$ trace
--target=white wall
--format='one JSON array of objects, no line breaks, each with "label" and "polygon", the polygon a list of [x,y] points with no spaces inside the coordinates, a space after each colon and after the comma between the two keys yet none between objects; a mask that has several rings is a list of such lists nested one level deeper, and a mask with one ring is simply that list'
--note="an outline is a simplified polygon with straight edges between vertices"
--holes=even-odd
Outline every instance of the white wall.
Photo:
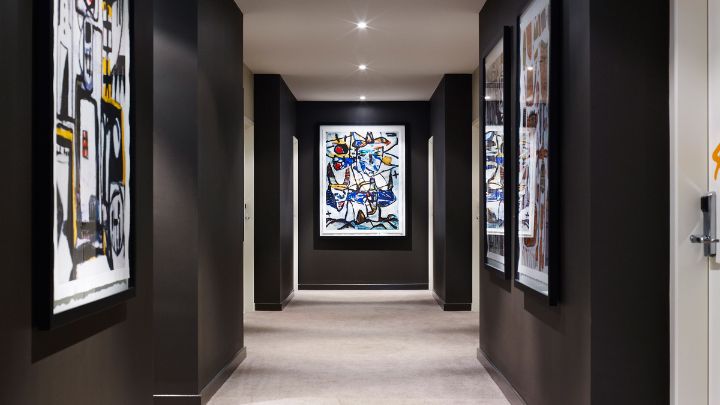
[{"label": "white wall", "polygon": [[244,117],[254,122],[254,75],[252,71],[245,65],[243,65],[243,74],[244,96]]},{"label": "white wall", "polygon": [[480,109],[480,69],[479,67],[473,72],[472,79],[472,118],[473,122],[479,121]]}]

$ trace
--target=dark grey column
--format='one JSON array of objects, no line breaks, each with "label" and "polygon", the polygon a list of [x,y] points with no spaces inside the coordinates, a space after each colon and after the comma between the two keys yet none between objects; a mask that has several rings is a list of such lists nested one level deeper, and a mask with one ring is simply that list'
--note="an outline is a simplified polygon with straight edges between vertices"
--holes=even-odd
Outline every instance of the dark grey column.
[{"label": "dark grey column", "polygon": [[197,403],[208,398],[243,358],[242,315],[243,165],[242,13],[232,0],[155,1],[156,12],[155,27],[155,225],[155,404],[174,404]]},{"label": "dark grey column", "polygon": [[255,160],[255,208],[255,268],[255,310],[282,310],[292,298],[293,290],[293,195],[292,138],[295,134],[297,101],[279,74],[260,74],[254,76],[255,130],[254,146]]},{"label": "dark grey column", "polygon": [[433,136],[434,182],[433,187],[434,221],[433,225],[434,251],[433,284],[436,301],[446,310],[470,310],[472,299],[472,250],[472,205],[471,185],[472,173],[472,74],[448,74],[443,77],[431,99],[431,136]]}]

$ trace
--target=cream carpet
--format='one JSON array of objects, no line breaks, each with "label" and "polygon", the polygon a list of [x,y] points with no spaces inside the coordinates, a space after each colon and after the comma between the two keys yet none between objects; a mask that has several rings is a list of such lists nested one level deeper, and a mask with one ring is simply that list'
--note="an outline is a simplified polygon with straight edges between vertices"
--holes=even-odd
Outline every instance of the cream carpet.
[{"label": "cream carpet", "polygon": [[444,312],[436,305],[428,291],[299,291],[284,312],[255,312],[246,314],[245,335],[248,357],[212,399],[208,405],[253,404],[315,404],[319,405],[372,404],[508,404],[500,390],[476,358],[478,342],[478,314],[469,312]]}]

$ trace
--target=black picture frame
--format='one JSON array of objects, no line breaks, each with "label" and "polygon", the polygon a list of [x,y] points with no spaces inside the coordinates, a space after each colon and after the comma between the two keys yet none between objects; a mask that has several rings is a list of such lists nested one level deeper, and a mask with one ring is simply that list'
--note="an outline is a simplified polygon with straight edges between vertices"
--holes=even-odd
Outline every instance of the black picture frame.
[{"label": "black picture frame", "polygon": [[[512,246],[514,236],[511,217],[513,212],[512,199],[513,188],[510,179],[514,172],[511,162],[512,150],[512,136],[513,122],[511,116],[513,101],[511,96],[513,49],[513,27],[505,25],[501,36],[495,44],[485,55],[482,60],[482,79],[481,118],[482,126],[480,146],[481,150],[481,194],[483,211],[481,228],[483,232],[483,248],[484,268],[506,280],[512,279],[513,252]],[[506,180],[503,185],[505,218],[504,225],[504,264],[489,257],[488,230],[488,212],[486,207],[487,197],[486,170],[486,158],[487,110],[486,106],[487,84],[487,59],[490,53],[502,42],[503,56],[503,121],[504,141],[503,145],[504,163],[504,176]]]},{"label": "black picture frame", "polygon": [[[515,189],[513,193],[514,201],[513,213],[515,217],[514,282],[517,287],[547,300],[549,306],[559,305],[561,288],[560,282],[561,266],[560,260],[561,196],[560,189],[561,169],[560,143],[561,137],[559,121],[561,101],[561,71],[560,67],[561,57],[559,46],[562,38],[561,0],[530,0],[525,5],[516,20],[515,47],[516,66],[515,70],[516,94],[515,130],[513,138],[514,150]],[[520,269],[521,258],[520,251],[522,242],[519,233],[521,219],[519,215],[519,180],[516,175],[520,172],[520,129],[523,124],[524,114],[521,97],[523,60],[521,55],[522,49],[521,45],[522,37],[521,22],[523,15],[538,2],[547,3],[550,12],[547,18],[549,34],[548,81],[548,157],[547,174],[548,192],[548,235],[547,242],[548,279],[546,292],[538,288],[538,284],[523,278]]]},{"label": "black picture frame", "polygon": [[56,10],[52,1],[33,0],[33,27],[32,52],[33,56],[32,89],[33,122],[32,137],[32,242],[33,248],[32,259],[32,310],[33,326],[40,330],[49,330],[68,325],[88,316],[120,305],[136,295],[136,242],[135,231],[136,227],[135,146],[133,139],[136,133],[135,72],[135,9],[134,0],[125,0],[128,4],[128,32],[130,37],[128,87],[131,95],[128,127],[130,131],[129,166],[131,175],[127,186],[130,191],[130,225],[129,239],[126,243],[130,250],[128,256],[129,270],[128,289],[118,293],[57,314],[53,312],[54,294],[54,263],[53,226],[54,196],[53,164],[54,144],[47,135],[55,131],[53,91],[54,79],[54,34],[53,21]]},{"label": "black picture frame", "polygon": [[[376,121],[370,122],[348,121],[330,121],[315,124],[315,133],[313,137],[314,173],[313,177],[314,191],[314,213],[313,224],[315,243],[315,248],[322,250],[347,249],[347,242],[352,242],[356,250],[377,250],[381,249],[398,250],[412,250],[412,244],[412,177],[412,154],[410,150],[412,129],[409,122],[401,121]],[[319,153],[321,141],[321,129],[327,126],[346,126],[350,127],[357,126],[402,126],[404,130],[404,146],[403,144],[405,178],[404,193],[405,235],[351,235],[347,236],[327,235],[322,235],[319,220],[322,214],[320,207],[321,195],[320,172],[319,162],[324,158]]]}]

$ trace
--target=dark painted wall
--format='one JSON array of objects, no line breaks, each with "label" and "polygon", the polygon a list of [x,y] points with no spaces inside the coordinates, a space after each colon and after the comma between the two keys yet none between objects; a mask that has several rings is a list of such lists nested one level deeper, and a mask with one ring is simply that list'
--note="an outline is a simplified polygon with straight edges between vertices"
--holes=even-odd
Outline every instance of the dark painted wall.
[{"label": "dark painted wall", "polygon": [[196,394],[198,390],[198,333],[198,287],[199,225],[197,201],[199,197],[198,182],[198,131],[197,82],[198,78],[197,43],[197,3],[193,0],[155,0],[154,106],[154,170],[155,174],[154,203],[155,318],[155,394]]},{"label": "dark painted wall", "polygon": [[150,3],[136,1],[134,38],[136,63],[134,96],[135,100],[135,188],[137,296],[124,304],[50,332],[34,330],[31,321],[31,257],[45,254],[31,244],[31,162],[34,157],[31,149],[32,117],[31,99],[32,73],[32,35],[42,32],[50,27],[32,27],[32,2],[21,0],[0,1],[0,36],[3,40],[3,53],[10,58],[0,64],[0,79],[4,94],[0,99],[0,120],[7,135],[4,139],[7,154],[0,162],[0,170],[5,173],[3,197],[0,201],[0,209],[6,214],[0,222],[5,230],[0,247],[3,263],[3,282],[0,286],[0,305],[3,309],[3,320],[0,329],[0,404],[52,405],[78,404],[139,405],[152,403],[152,304],[153,288],[152,235],[152,115],[153,111],[152,76],[153,49],[152,34],[153,9]]},{"label": "dark painted wall", "polygon": [[[669,169],[669,3],[644,0],[629,2],[617,0],[593,0],[590,7],[592,86],[592,105],[591,176],[593,201],[592,226],[592,366],[592,403],[618,403],[617,398],[628,404],[660,404],[669,402],[669,294],[670,200]],[[645,237],[638,239],[635,232],[617,232],[619,226],[628,229],[641,229]]]},{"label": "dark painted wall", "polygon": [[450,74],[443,77],[431,99],[431,119],[433,142],[433,162],[434,168],[433,183],[434,222],[433,226],[434,248],[433,284],[434,292],[447,309],[469,309],[472,301],[472,189],[471,185],[472,155],[472,75],[462,74]]},{"label": "dark painted wall", "polygon": [[444,152],[446,148],[445,141],[445,80],[441,80],[430,101],[431,116],[431,136],[433,136],[433,183],[432,187],[433,201],[433,291],[441,300],[445,300],[445,280],[444,273],[446,252],[445,247],[446,222],[441,214],[446,212],[446,178],[445,174],[446,161]]},{"label": "dark painted wall", "polygon": [[293,288],[293,190],[292,139],[295,132],[296,116],[296,100],[279,74],[259,74],[254,76],[255,134],[254,148],[255,156],[255,214],[256,218],[255,235],[255,297],[256,309],[280,309],[279,305],[289,296]]},{"label": "dark painted wall", "polygon": [[[428,176],[429,102],[299,102],[298,107],[297,135],[299,146],[299,285],[370,284],[428,284]],[[406,237],[388,239],[376,238],[353,240],[319,238],[319,194],[318,171],[320,124],[406,124],[407,155],[409,166],[407,174],[406,209],[410,221]],[[256,116],[262,108],[256,102]]]},{"label": "dark painted wall", "polygon": [[[545,302],[486,271],[481,272],[480,346],[529,404],[588,403],[657,404],[669,402],[668,247],[668,98],[668,3],[588,0],[562,1],[562,44],[555,45],[561,54],[561,161],[562,173],[560,183],[562,214],[560,229],[561,294],[559,306],[550,308]],[[513,25],[525,4],[525,0],[489,0],[480,14],[480,56],[485,55],[499,38],[503,25]],[[621,224],[629,229],[642,229],[647,238],[641,241],[616,231]],[[517,71],[512,72],[512,94],[517,94]],[[512,103],[511,122],[516,123],[517,107]],[[642,216],[628,206],[644,208]],[[636,162],[655,162],[646,168]],[[657,252],[651,255],[638,254],[644,251]],[[615,150],[621,142],[623,151]]]},{"label": "dark painted wall", "polygon": [[242,251],[243,127],[242,70],[242,14],[232,0],[177,1],[157,0],[155,27],[155,226],[155,364],[155,395],[197,395],[242,347]]},{"label": "dark painted wall", "polygon": [[[280,111],[279,131],[280,135],[280,155],[283,159],[279,162],[280,166],[279,190],[280,196],[280,229],[281,283],[280,297],[281,301],[288,297],[294,290],[294,270],[293,215],[293,143],[292,139],[296,131],[296,117],[297,101],[283,80],[280,86],[279,112]],[[255,243],[257,247],[257,238]]]},{"label": "dark painted wall", "polygon": [[[529,404],[588,404],[590,400],[590,186],[590,151],[589,0],[563,1],[563,22],[564,42],[556,46],[561,54],[562,83],[561,118],[561,164],[563,172],[560,188],[563,215],[561,229],[561,305],[549,308],[545,301],[512,285],[512,281],[502,280],[490,271],[481,270],[480,309],[480,346]],[[489,0],[480,14],[480,58],[489,52],[500,37],[504,25],[515,26],[517,18],[526,4],[526,0]],[[506,105],[516,133],[517,106],[514,102]],[[511,84],[513,100],[517,100],[517,72],[513,69]],[[514,55],[518,46],[513,43]]]},{"label": "dark painted wall", "polygon": [[242,296],[243,230],[243,131],[244,127],[243,88],[243,15],[233,0],[204,0],[200,3],[198,40],[199,50],[199,73],[198,96],[200,140],[199,145],[200,210],[199,214],[200,248],[198,290],[199,310],[199,383],[202,388],[243,348]]}]

